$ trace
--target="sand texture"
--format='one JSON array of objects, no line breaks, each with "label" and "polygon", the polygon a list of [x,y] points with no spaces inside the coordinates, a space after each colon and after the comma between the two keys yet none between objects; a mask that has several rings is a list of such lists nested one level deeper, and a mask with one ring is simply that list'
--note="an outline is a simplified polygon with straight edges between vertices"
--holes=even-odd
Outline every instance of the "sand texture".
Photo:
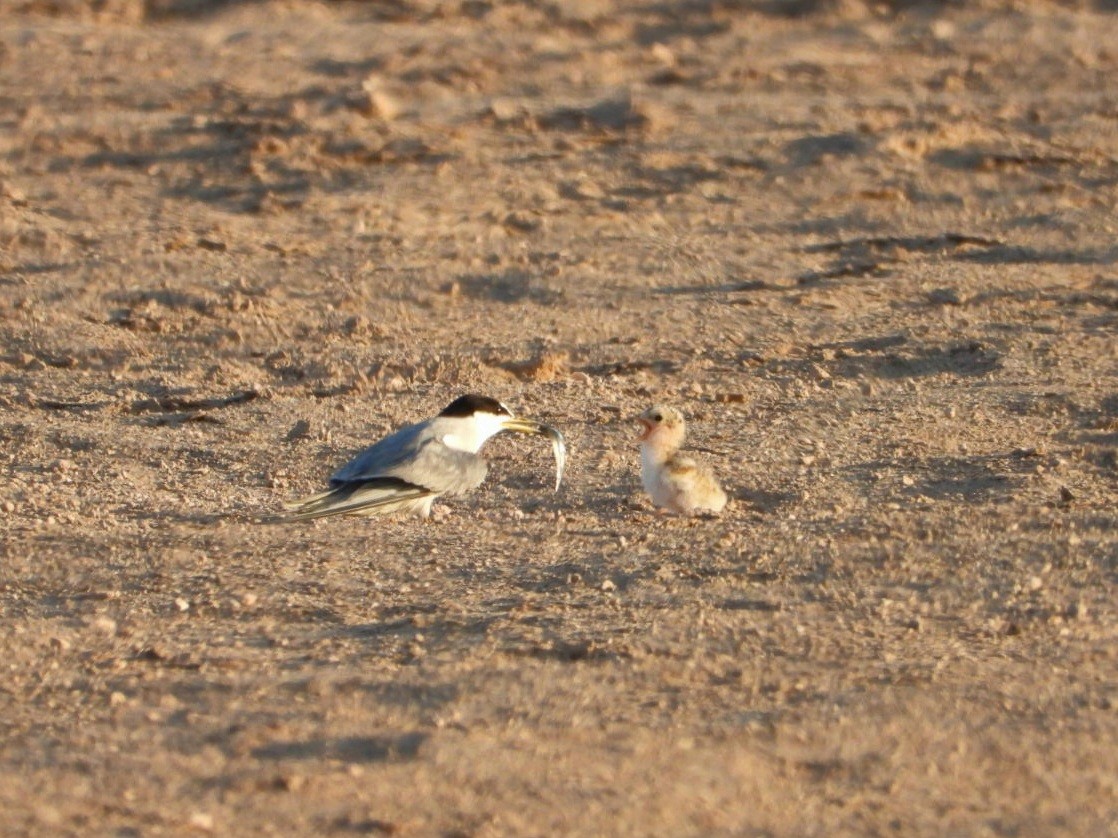
[{"label": "sand texture", "polygon": [[[1118,836],[1118,13],[1113,2],[433,2],[8,0],[0,17],[0,835],[788,836]],[[490,478],[476,493],[438,502],[438,519],[281,521],[282,502],[313,492],[358,449],[468,392],[485,393],[565,432],[571,459],[559,493],[546,441],[504,435],[489,444]],[[635,415],[658,402],[688,415],[690,449],[713,466],[732,500],[720,518],[660,515],[641,493]]]}]

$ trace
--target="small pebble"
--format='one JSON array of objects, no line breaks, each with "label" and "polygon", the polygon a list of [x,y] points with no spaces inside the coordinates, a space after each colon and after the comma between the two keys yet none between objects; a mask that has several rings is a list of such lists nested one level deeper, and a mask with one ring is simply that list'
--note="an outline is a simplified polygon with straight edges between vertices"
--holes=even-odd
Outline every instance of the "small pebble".
[{"label": "small pebble", "polygon": [[211,814],[203,812],[195,812],[190,816],[188,824],[193,829],[206,832],[212,832],[215,824],[213,816]]},{"label": "small pebble", "polygon": [[38,822],[44,826],[61,828],[65,819],[61,812],[55,807],[48,805],[41,805],[34,808],[35,816]]},{"label": "small pebble", "polygon": [[941,305],[963,305],[964,299],[956,289],[943,287],[935,289],[927,293],[927,298],[931,303]]},{"label": "small pebble", "polygon": [[90,627],[94,630],[103,634],[111,636],[115,634],[117,630],[117,624],[115,620],[106,616],[102,616],[93,620]]}]

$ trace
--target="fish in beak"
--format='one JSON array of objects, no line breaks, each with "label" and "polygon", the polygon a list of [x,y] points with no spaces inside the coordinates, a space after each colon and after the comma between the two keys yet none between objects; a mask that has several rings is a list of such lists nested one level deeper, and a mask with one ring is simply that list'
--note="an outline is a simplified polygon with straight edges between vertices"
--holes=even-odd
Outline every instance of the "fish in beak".
[{"label": "fish in beak", "polygon": [[513,417],[509,417],[502,422],[501,430],[527,434],[544,436],[550,439],[556,463],[556,479],[555,490],[559,491],[566,461],[566,449],[564,437],[561,432],[557,429],[534,420]]}]

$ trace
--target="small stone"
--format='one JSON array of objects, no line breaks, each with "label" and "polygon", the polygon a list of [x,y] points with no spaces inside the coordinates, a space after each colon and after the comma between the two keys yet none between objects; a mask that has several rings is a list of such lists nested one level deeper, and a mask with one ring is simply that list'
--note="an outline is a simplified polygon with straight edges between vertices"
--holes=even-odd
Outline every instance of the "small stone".
[{"label": "small stone", "polygon": [[3,502],[2,508],[5,513],[11,513],[15,511],[16,507],[15,502],[8,500]]},{"label": "small stone", "polygon": [[526,233],[533,232],[539,229],[542,225],[542,220],[538,217],[534,217],[526,213],[518,211],[514,211],[507,214],[502,221],[503,226],[516,231]]},{"label": "small stone", "polygon": [[608,593],[616,590],[616,584],[612,581],[607,579],[601,583],[600,589],[604,592]]},{"label": "small stone", "polygon": [[183,612],[189,611],[191,606],[189,601],[181,597],[174,600],[174,604],[178,611]]},{"label": "small stone", "polygon": [[25,192],[17,187],[7,182],[0,184],[0,193],[18,206],[26,204],[27,200]]},{"label": "small stone", "polygon": [[559,194],[567,199],[586,200],[599,200],[605,197],[606,193],[597,182],[584,177],[560,184]]},{"label": "small stone", "polygon": [[926,296],[929,302],[938,305],[961,305],[966,301],[956,288],[942,287],[929,291]]},{"label": "small stone", "polygon": [[1031,591],[1037,591],[1043,587],[1043,579],[1039,576],[1033,575],[1028,581],[1028,589]]},{"label": "small stone", "polygon": [[241,596],[240,601],[244,607],[252,607],[256,605],[258,601],[258,595],[251,592],[247,592]]},{"label": "small stone", "polygon": [[651,46],[650,53],[652,58],[666,66],[675,66],[676,62],[676,57],[672,50],[663,43],[657,42]]},{"label": "small stone", "polygon": [[124,693],[117,691],[113,691],[110,696],[109,703],[111,707],[117,707],[126,704],[128,700],[126,695]]},{"label": "small stone", "polygon": [[90,626],[93,630],[108,636],[116,635],[117,625],[116,621],[109,617],[105,616],[101,616],[93,620]]},{"label": "small stone", "polygon": [[56,808],[46,804],[37,806],[34,810],[35,816],[37,821],[44,826],[61,829],[65,819],[62,813]]},{"label": "small stone", "polygon": [[493,100],[490,104],[489,111],[495,119],[501,122],[506,122],[511,121],[527,114],[527,109],[520,103],[515,100],[506,98],[499,98]]},{"label": "small stone", "polygon": [[[309,437],[310,436],[311,424],[309,420],[305,419],[298,419],[295,423],[289,430],[285,437],[285,441],[292,442]],[[287,475],[277,470],[274,477],[282,477]]]},{"label": "small stone", "polygon": [[372,333],[373,329],[372,325],[368,318],[361,314],[357,314],[347,318],[342,327],[346,333],[353,336],[366,336]]},{"label": "small stone", "polygon": [[189,827],[199,831],[208,832],[213,832],[215,823],[214,818],[211,814],[203,812],[196,812],[190,815],[188,822]]},{"label": "small stone", "polygon": [[296,792],[304,786],[306,781],[302,775],[293,773],[281,775],[276,781],[276,786],[285,791]]},{"label": "small stone", "polygon": [[954,38],[956,34],[956,25],[951,21],[941,18],[934,21],[930,28],[933,38],[939,41],[948,41]]},{"label": "small stone", "polygon": [[383,90],[375,90],[367,93],[368,98],[367,111],[368,115],[376,117],[386,121],[392,121],[399,116],[401,108],[397,101]]}]

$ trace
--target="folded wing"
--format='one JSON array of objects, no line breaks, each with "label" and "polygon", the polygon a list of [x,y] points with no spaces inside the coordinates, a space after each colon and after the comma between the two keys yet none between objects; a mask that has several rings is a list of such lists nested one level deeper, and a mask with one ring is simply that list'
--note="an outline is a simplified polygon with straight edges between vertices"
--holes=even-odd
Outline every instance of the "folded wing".
[{"label": "folded wing", "polygon": [[362,452],[331,476],[329,490],[288,504],[287,509],[297,518],[314,518],[345,514],[370,514],[378,512],[392,512],[416,507],[426,499],[445,494],[459,494],[477,487],[486,478],[487,466],[483,458],[476,454],[448,448],[423,425],[406,427]]}]

